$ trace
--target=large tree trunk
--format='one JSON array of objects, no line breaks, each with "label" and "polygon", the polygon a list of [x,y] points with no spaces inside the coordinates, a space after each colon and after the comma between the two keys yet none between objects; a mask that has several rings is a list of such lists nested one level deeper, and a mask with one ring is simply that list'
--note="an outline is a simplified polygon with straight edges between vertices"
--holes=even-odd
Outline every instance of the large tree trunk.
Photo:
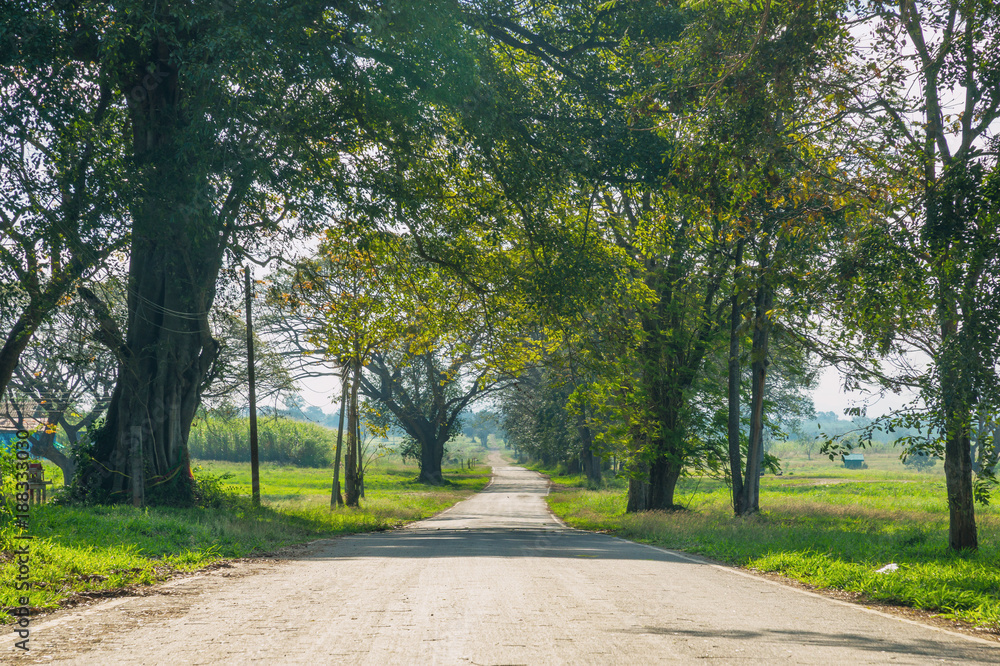
[{"label": "large tree trunk", "polygon": [[949,545],[954,551],[978,549],[978,535],[975,516],[972,476],[972,452],[970,438],[971,423],[973,412],[968,392],[962,382],[954,345],[950,345],[956,336],[958,327],[953,306],[949,302],[939,302],[939,312],[944,311],[942,329],[943,348],[937,361],[945,419],[945,455],[944,466],[949,509]]},{"label": "large tree trunk", "polygon": [[[190,427],[199,404],[204,381],[218,351],[218,344],[211,338],[206,314],[214,298],[215,270],[206,270],[200,275],[185,275],[180,265],[191,260],[190,253],[175,251],[183,242],[176,238],[172,242],[137,243],[133,250],[129,305],[130,321],[126,357],[120,366],[118,381],[108,411],[108,419],[97,438],[88,486],[96,481],[102,499],[119,500],[125,498],[133,483],[131,457],[134,450],[140,452],[145,482],[143,493],[147,502],[157,504],[188,504],[192,498],[192,482],[187,445]],[[205,262],[217,266],[222,257],[220,252]],[[131,442],[139,438],[138,449]]]},{"label": "large tree trunk", "polygon": [[[740,349],[739,327],[742,321],[739,293],[734,286],[734,292],[731,299],[729,357],[728,364],[728,447],[733,508],[736,515],[742,515],[745,511],[744,502],[742,456],[740,437],[741,431],[740,396],[742,371],[739,353]],[[734,277],[741,267],[744,242],[742,238],[737,242]]]},{"label": "large tree trunk", "polygon": [[[652,454],[652,462],[642,466],[646,474],[644,479],[635,478],[635,483],[630,482],[627,512],[646,510],[672,510],[680,508],[674,501],[676,486],[683,468],[684,460],[684,434],[680,423],[682,402],[682,396],[679,391],[670,391],[668,398],[659,405],[663,410],[659,419],[664,436],[654,438],[649,445],[649,449]],[[640,493],[644,496],[632,496]]]},{"label": "large tree trunk", "polygon": [[656,367],[653,372],[663,372],[669,379],[655,379],[650,382],[650,402],[659,426],[660,435],[652,439],[649,444],[651,461],[646,468],[649,472],[644,484],[630,484],[630,493],[646,491],[646,499],[630,497],[629,506],[644,506],[648,510],[671,510],[679,508],[674,502],[674,492],[683,467],[686,455],[682,419],[684,401],[683,392],[672,368],[665,370]]},{"label": "large tree trunk", "polygon": [[143,96],[130,98],[131,137],[140,197],[132,205],[133,226],[128,283],[128,322],[123,345],[114,344],[121,336],[110,317],[103,318],[102,332],[120,359],[117,383],[108,410],[106,423],[98,435],[92,452],[93,460],[82,477],[81,493],[99,501],[121,501],[131,496],[151,504],[190,504],[193,500],[193,479],[189,465],[188,436],[209,373],[220,348],[211,335],[208,316],[213,303],[227,240],[209,186],[208,163],[214,153],[214,136],[194,136],[168,46],[155,44],[148,60],[158,63],[156,77],[149,74],[144,64],[136,70],[133,81],[122,81],[122,91],[145,90]]},{"label": "large tree trunk", "polygon": [[675,491],[683,466],[674,455],[659,456],[650,466],[649,485],[649,509],[668,510],[682,508],[674,502]]},{"label": "large tree trunk", "polygon": [[[751,354],[751,402],[750,427],[746,466],[742,494],[740,516],[759,512],[760,472],[763,460],[763,407],[768,361],[770,325],[768,314],[773,304],[773,291],[769,286],[763,285],[758,288],[755,304],[755,318]],[[761,267],[766,270],[766,262],[762,262]]]},{"label": "large tree trunk", "polygon": [[630,471],[629,486],[628,490],[626,512],[629,513],[635,513],[645,511],[649,509],[649,468],[648,464],[642,463],[637,463]]},{"label": "large tree trunk", "polygon": [[207,375],[218,353],[218,343],[211,337],[208,320],[223,250],[218,238],[205,238],[205,232],[191,233],[188,224],[176,222],[173,212],[151,195],[135,226],[129,277],[128,330],[106,423],[98,435],[92,455],[94,460],[85,478],[87,493],[100,502],[124,500],[137,480],[132,477],[134,451],[141,455],[145,502],[155,504],[188,504],[194,498],[187,443],[189,432]]},{"label": "large tree trunk", "polygon": [[420,439],[421,447],[420,473],[417,482],[434,485],[442,485],[444,481],[442,465],[445,442],[439,437],[432,434]]},{"label": "large tree trunk", "polygon": [[950,520],[949,527],[949,545],[954,550],[974,550],[978,548],[978,538],[975,518],[970,447],[968,431],[959,429],[953,435],[950,431],[945,444],[945,460],[944,465],[948,498]]},{"label": "large tree trunk", "polygon": [[673,502],[676,485],[682,471],[686,457],[685,442],[685,432],[682,421],[682,412],[684,405],[683,391],[675,373],[671,373],[671,381],[656,383],[657,390],[653,393],[659,418],[661,436],[653,439],[653,450],[656,454],[649,467],[649,509],[658,510],[670,510],[681,508]]}]

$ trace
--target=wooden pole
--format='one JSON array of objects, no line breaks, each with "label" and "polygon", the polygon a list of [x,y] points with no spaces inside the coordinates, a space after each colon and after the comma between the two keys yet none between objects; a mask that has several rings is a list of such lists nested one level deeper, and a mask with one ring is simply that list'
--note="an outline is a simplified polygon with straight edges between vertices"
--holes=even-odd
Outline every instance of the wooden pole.
[{"label": "wooden pole", "polygon": [[249,405],[250,449],[252,484],[252,502],[254,506],[260,507],[260,492],[257,421],[255,386],[254,348],[252,322],[252,300],[253,296],[251,279],[248,266],[244,269],[245,277],[246,315],[247,350]]},{"label": "wooden pole", "polygon": [[131,426],[130,457],[131,490],[133,505],[140,508],[143,504],[144,496],[142,430],[142,426]]}]

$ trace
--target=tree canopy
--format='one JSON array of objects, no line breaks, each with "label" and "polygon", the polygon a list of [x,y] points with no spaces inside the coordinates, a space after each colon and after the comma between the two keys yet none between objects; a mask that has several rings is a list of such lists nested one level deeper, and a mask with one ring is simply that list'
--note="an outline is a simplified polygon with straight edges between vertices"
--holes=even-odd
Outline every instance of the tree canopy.
[{"label": "tree canopy", "polygon": [[[421,481],[440,484],[443,448],[472,404],[496,413],[517,450],[580,468],[598,485],[610,459],[629,480],[628,511],[675,509],[674,487],[684,474],[712,474],[730,483],[735,514],[760,512],[759,482],[768,434],[812,411],[804,395],[822,364],[844,368],[849,382],[916,387],[919,401],[870,427],[918,426],[935,435],[903,454],[944,457],[954,550],[976,548],[975,500],[987,501],[994,476],[1000,408],[1000,221],[998,13],[993,3],[974,0],[768,0],[523,2],[512,0],[393,2],[286,0],[60,2],[17,0],[0,10],[0,392],[12,385],[27,396],[64,392],[52,416],[72,403],[94,408],[92,434],[75,441],[74,498],[113,503],[139,494],[149,503],[188,504],[194,497],[187,438],[199,408],[243,388],[234,277],[251,265],[267,291],[259,338],[270,391],[288,392],[297,371],[331,373],[341,380],[334,502],[345,431],[347,504],[361,500],[364,466],[361,423],[371,412],[389,418],[421,446]],[[927,367],[892,372],[892,361],[914,351],[927,356]],[[55,330],[72,343],[51,354]],[[118,281],[120,298],[98,287]]]}]

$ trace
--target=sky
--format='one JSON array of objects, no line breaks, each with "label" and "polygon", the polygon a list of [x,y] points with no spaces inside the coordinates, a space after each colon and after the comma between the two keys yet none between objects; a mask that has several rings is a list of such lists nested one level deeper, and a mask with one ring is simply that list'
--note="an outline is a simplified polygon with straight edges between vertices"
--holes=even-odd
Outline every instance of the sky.
[{"label": "sky", "polygon": [[880,397],[877,390],[844,392],[843,387],[843,380],[841,374],[834,368],[827,368],[820,372],[819,383],[812,396],[816,412],[824,412],[833,411],[842,419],[851,419],[843,414],[845,409],[853,407],[866,407],[866,416],[873,417],[884,415],[909,403],[915,396],[909,392],[898,395],[890,394]]},{"label": "sky", "polygon": [[[845,392],[842,387],[843,381],[839,372],[834,367],[821,370],[819,383],[812,396],[816,411],[821,412],[834,411],[841,419],[850,420],[843,414],[846,408],[867,406],[866,414],[870,417],[883,415],[906,404],[913,398],[913,394],[891,395],[879,398],[877,390]],[[307,379],[299,383],[302,387],[301,394],[306,406],[313,405],[328,413],[336,412],[338,408],[337,400],[339,400],[338,381],[331,377]]]}]

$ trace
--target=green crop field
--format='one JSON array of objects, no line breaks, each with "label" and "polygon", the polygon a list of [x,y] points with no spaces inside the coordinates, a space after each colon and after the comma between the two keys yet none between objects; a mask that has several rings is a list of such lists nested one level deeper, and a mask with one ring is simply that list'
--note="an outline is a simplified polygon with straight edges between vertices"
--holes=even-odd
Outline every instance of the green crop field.
[{"label": "green crop field", "polygon": [[[716,479],[682,478],[676,499],[686,510],[624,514],[626,498],[622,479],[601,490],[585,490],[580,476],[555,477],[556,490],[548,499],[553,510],[573,527],[611,532],[625,538],[702,555],[751,569],[781,574],[819,588],[833,588],[859,593],[865,598],[924,609],[1000,633],[1000,511],[997,506],[977,507],[981,549],[972,555],[950,552],[947,541],[948,515],[944,480],[940,465],[922,473],[901,465],[896,454],[866,455],[869,469],[849,470],[825,458],[792,457],[784,461],[782,476],[767,475],[762,479],[761,514],[745,520],[732,516],[728,486]],[[878,570],[892,563],[896,570],[879,574]]]},{"label": "green crop field", "polygon": [[[433,515],[487,485],[491,470],[483,465],[472,469],[445,468],[448,486],[430,487],[413,482],[418,472],[415,464],[384,458],[372,466],[365,478],[366,493],[360,508],[329,508],[332,470],[265,464],[261,466],[262,508],[250,507],[250,463],[195,461],[195,474],[209,489],[207,507],[185,509],[120,506],[75,507],[52,504],[31,507],[31,606],[37,611],[56,608],[68,601],[116,594],[133,586],[155,583],[179,572],[197,570],[222,559],[260,555],[291,545],[338,534],[389,529]],[[0,563],[0,603],[9,608],[22,593],[13,589],[17,566],[12,556],[5,553]],[[61,475],[56,467],[46,464],[46,477],[55,480],[54,488],[61,487]]]}]

